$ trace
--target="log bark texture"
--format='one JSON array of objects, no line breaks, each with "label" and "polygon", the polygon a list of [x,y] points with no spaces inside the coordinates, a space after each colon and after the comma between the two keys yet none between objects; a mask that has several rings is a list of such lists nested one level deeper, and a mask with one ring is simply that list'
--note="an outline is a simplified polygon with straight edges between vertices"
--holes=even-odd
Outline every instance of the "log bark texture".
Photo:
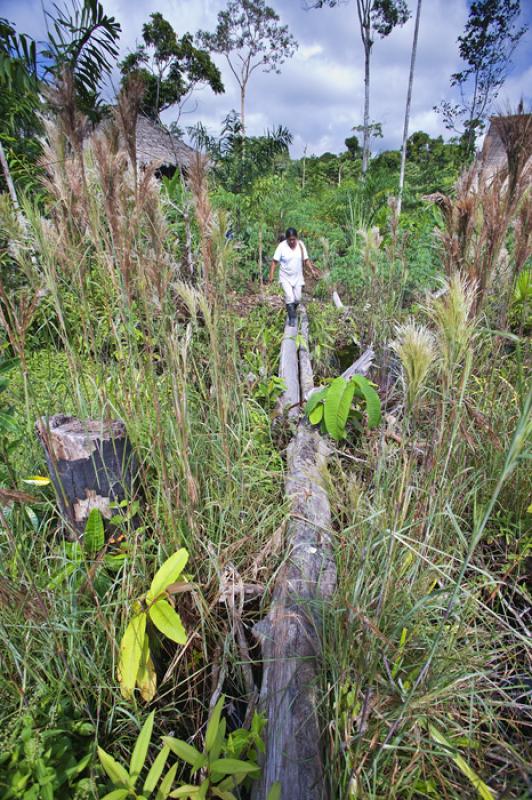
[{"label": "log bark texture", "polygon": [[[330,533],[331,527],[330,507],[322,476],[326,464],[328,448],[320,433],[302,418],[287,451],[286,493],[291,502],[291,513],[287,531],[288,553],[276,580],[269,614],[254,627],[254,633],[261,644],[263,671],[259,705],[268,720],[265,737],[266,750],[261,777],[253,791],[253,800],[265,800],[273,784],[279,780],[282,800],[322,800],[327,797],[324,784],[320,725],[317,713],[318,674],[321,650],[323,606],[330,598],[336,586],[336,570]],[[281,373],[288,385],[284,404],[292,403],[298,395],[302,403],[315,386],[308,348],[308,320],[305,307],[301,305],[299,350],[295,348],[294,329],[286,327],[281,350]]]},{"label": "log bark texture", "polygon": [[69,530],[74,537],[83,533],[88,516],[93,508],[98,508],[107,520],[116,512],[111,507],[112,503],[132,498],[136,472],[136,463],[130,443],[127,437],[124,423],[118,420],[106,422],[89,420],[82,421],[74,417],[60,414],[47,418],[40,418],[36,424],[37,433],[43,447],[48,468],[56,491],[61,512]]},{"label": "log bark texture", "polygon": [[279,780],[282,800],[322,800],[327,797],[324,784],[320,727],[317,712],[318,679],[323,605],[329,600],[336,586],[336,571],[330,534],[331,524],[330,509],[321,474],[327,459],[327,446],[319,433],[303,420],[288,448],[286,491],[291,499],[291,517],[287,531],[289,552],[276,580],[271,606],[267,617],[255,626],[254,631],[262,646],[263,674],[259,705],[268,720],[265,737],[266,750],[261,777],[253,792],[253,800],[265,800],[272,785]]},{"label": "log bark texture", "polygon": [[297,326],[291,326],[287,323],[285,326],[283,338],[281,343],[279,375],[285,382],[286,388],[279,400],[280,412],[287,413],[289,417],[297,416],[299,412],[300,394],[298,355],[296,340],[298,330]]}]

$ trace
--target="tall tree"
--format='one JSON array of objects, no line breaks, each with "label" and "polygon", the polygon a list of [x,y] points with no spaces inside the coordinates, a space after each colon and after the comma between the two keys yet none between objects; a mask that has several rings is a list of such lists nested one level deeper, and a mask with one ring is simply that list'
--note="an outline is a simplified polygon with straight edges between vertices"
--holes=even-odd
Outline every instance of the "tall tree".
[{"label": "tall tree", "polygon": [[420,16],[421,12],[422,0],[418,0],[417,5],[415,24],[412,48],[408,87],[405,111],[405,115],[401,155],[401,162],[399,182],[399,187],[396,213],[399,218],[401,211],[406,161],[409,124],[413,83],[417,50]]},{"label": "tall tree", "polygon": [[219,12],[217,27],[215,33],[200,32],[198,36],[201,43],[210,50],[221,54],[225,57],[240,89],[240,109],[242,136],[246,136],[245,107],[248,84],[252,74],[257,70],[280,73],[280,66],[293,55],[297,47],[297,43],[286,25],[280,25],[280,19],[277,13],[262,0],[229,0],[226,9]]},{"label": "tall tree", "polygon": [[474,157],[476,136],[483,130],[487,116],[507,76],[514,50],[527,29],[526,25],[519,25],[520,0],[476,0],[470,4],[468,20],[463,34],[458,39],[460,57],[465,64],[464,69],[451,75],[451,87],[457,87],[460,94],[460,103],[444,101],[436,108],[442,115],[446,127],[461,134],[467,159]]},{"label": "tall tree", "polygon": [[178,119],[186,101],[198,85],[207,84],[217,94],[224,93],[224,88],[220,73],[206,50],[195,47],[192,35],[186,32],[180,39],[171,25],[160,12],[150,14],[150,21],[143,25],[142,34],[144,43],[126,56],[120,64],[122,83],[126,84],[131,77],[141,78],[145,88],[143,111],[149,116],[157,120],[162,111],[175,105],[179,107]]},{"label": "tall tree", "polygon": [[[382,38],[387,37],[396,26],[401,26],[409,19],[410,14],[405,0],[356,0],[356,7],[360,33],[364,52],[364,103],[362,173],[366,173],[368,168],[370,152],[370,142],[372,126],[370,122],[370,70],[372,49],[376,32]],[[321,8],[325,6],[333,7],[339,5],[343,0],[307,0],[306,8]]]}]

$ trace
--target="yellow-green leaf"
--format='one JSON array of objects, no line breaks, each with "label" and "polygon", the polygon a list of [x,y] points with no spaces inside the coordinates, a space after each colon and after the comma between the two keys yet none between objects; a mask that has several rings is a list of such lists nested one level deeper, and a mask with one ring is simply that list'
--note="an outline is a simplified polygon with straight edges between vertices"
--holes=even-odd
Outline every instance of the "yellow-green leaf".
[{"label": "yellow-green leaf", "polygon": [[141,613],[131,619],[127,627],[121,642],[118,674],[122,695],[127,699],[131,698],[136,682],[145,638],[146,620],[146,613]]},{"label": "yellow-green leaf", "polygon": [[236,759],[228,758],[222,758],[212,762],[210,766],[212,772],[214,772],[226,775],[245,775],[250,773],[259,771],[260,769],[258,765]]},{"label": "yellow-green leaf", "polygon": [[168,586],[177,581],[188,560],[189,555],[186,549],[181,548],[166,560],[155,574],[146,598],[148,603],[152,603],[154,599],[163,592]]},{"label": "yellow-green leaf", "polygon": [[97,749],[99,759],[106,773],[113,783],[121,788],[128,788],[130,785],[130,781],[129,776],[125,768],[110,755],[101,748],[99,746]]},{"label": "yellow-green leaf", "polygon": [[168,638],[179,644],[185,644],[187,640],[187,635],[179,616],[166,599],[160,599],[152,605],[151,605],[148,612],[151,620],[157,629]]},{"label": "yellow-green leaf", "polygon": [[48,477],[37,475],[22,480],[23,482],[29,485],[40,486],[46,486],[51,483],[51,479]]},{"label": "yellow-green leaf", "polygon": [[155,712],[153,711],[147,718],[140,732],[135,744],[131,758],[129,773],[134,787],[144,765],[146,758],[153,728]]},{"label": "yellow-green leaf", "polygon": [[281,800],[281,785],[279,781],[276,781],[270,788],[267,796],[267,800]]},{"label": "yellow-green leaf", "polygon": [[429,732],[434,741],[441,745],[449,751],[449,756],[457,766],[468,779],[474,787],[482,800],[495,800],[495,795],[487,785],[469,765],[461,755],[457,753],[456,749],[436,727],[429,723],[428,726]]},{"label": "yellow-green leaf", "polygon": [[171,751],[181,759],[185,761],[196,769],[198,769],[206,759],[204,755],[198,751],[195,747],[182,740],[165,736],[161,738],[165,745],[169,747]]},{"label": "yellow-green leaf", "polygon": [[164,746],[159,752],[148,773],[143,788],[143,793],[149,795],[154,789],[161,776],[170,752],[170,748],[168,746]]},{"label": "yellow-green leaf", "polygon": [[175,777],[179,764],[177,761],[174,765],[172,765],[161,782],[160,786],[156,794],[155,800],[164,800],[168,797],[174,781]]},{"label": "yellow-green leaf", "polygon": [[222,694],[216,704],[208,723],[205,738],[205,752],[209,753],[216,742],[218,730],[219,730],[220,719],[225,699],[225,695]]},{"label": "yellow-green leaf", "polygon": [[144,640],[142,654],[137,675],[136,683],[140,691],[141,696],[144,701],[150,702],[156,694],[157,684],[157,677],[150,651],[149,644],[149,640],[146,634]]}]

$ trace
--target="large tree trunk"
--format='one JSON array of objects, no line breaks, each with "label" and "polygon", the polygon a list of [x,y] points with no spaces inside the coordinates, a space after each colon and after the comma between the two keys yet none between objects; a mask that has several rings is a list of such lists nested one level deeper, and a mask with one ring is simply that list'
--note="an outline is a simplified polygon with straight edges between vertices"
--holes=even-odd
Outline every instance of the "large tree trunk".
[{"label": "large tree trunk", "polygon": [[136,462],[126,432],[124,423],[118,420],[107,422],[89,420],[82,421],[74,417],[60,414],[47,418],[40,418],[36,424],[37,433],[43,447],[47,464],[57,495],[59,505],[71,538],[75,538],[83,533],[90,511],[94,508],[99,509],[104,518],[108,519],[115,514],[111,504],[131,499],[133,494],[136,472]]},{"label": "large tree trunk", "polygon": [[[325,800],[327,793],[324,779],[320,722],[317,713],[319,694],[319,667],[322,645],[323,610],[336,588],[336,569],[331,538],[331,513],[323,478],[328,452],[326,441],[303,417],[299,423],[296,435],[288,447],[285,490],[292,503],[287,532],[287,557],[276,578],[270,610],[264,620],[255,625],[254,632],[262,648],[263,674],[259,704],[268,721],[265,733],[265,751],[261,776],[253,788],[252,800],[265,800],[273,784],[279,781],[283,800]],[[313,387],[313,375],[307,346],[308,322],[305,308],[300,306],[301,338],[299,349],[295,347],[295,328],[286,327],[282,345],[281,372],[287,383],[287,390],[280,401],[290,412],[297,397],[305,401]],[[364,354],[362,368],[367,369],[371,360]]]},{"label": "large tree trunk", "polygon": [[402,146],[398,197],[397,206],[397,217],[399,217],[401,212],[405,172],[407,143],[408,136],[411,102],[416,58],[420,17],[422,0],[418,0],[413,41],[411,56],[410,70],[406,104]]}]

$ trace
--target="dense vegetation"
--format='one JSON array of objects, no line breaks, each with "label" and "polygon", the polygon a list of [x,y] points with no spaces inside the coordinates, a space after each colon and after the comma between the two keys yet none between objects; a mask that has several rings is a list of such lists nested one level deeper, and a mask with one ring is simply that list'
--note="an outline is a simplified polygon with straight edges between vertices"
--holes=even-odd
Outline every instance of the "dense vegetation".
[{"label": "dense vegetation", "polygon": [[[265,722],[247,703],[260,673],[250,627],[265,614],[277,570],[287,556],[282,544],[290,508],[283,489],[284,457],[291,426],[277,415],[279,349],[285,316],[275,288],[264,285],[271,251],[287,224],[297,226],[322,275],[308,287],[311,355],[317,383],[329,383],[371,343],[377,352],[372,377],[381,399],[382,419],[377,426],[351,425],[334,443],[325,480],[331,503],[339,587],[324,610],[319,714],[322,724],[328,790],[332,798],[524,798],[530,789],[530,438],[532,427],[530,387],[531,263],[530,125],[508,144],[508,169],[492,179],[465,168],[463,146],[417,132],[409,137],[403,212],[397,217],[395,199],[401,153],[388,150],[371,159],[365,178],[356,137],[346,139],[346,153],[290,160],[287,130],[245,139],[237,117],[229,116],[219,138],[196,128],[194,141],[210,155],[193,160],[187,175],[159,180],[151,167],[139,172],[131,140],[142,97],[130,76],[105,129],[82,138],[86,100],[67,69],[54,75],[46,118],[38,120],[19,102],[28,130],[43,126],[41,152],[12,143],[18,210],[7,192],[0,195],[0,628],[2,635],[0,789],[1,798],[99,798],[124,784],[123,764],[165,796],[203,797],[193,788],[174,794],[180,784],[203,785],[208,797],[249,797]],[[104,544],[97,519],[80,543],[67,538],[34,428],[37,418],[61,412],[94,419],[123,419],[139,463],[139,486],[114,519],[112,540]],[[126,689],[123,636],[134,617],[143,619],[151,648]],[[157,593],[177,612],[185,634],[159,624],[150,608]],[[31,74],[25,74],[26,99],[34,114]],[[329,299],[336,288],[347,308],[337,311]],[[246,765],[222,771],[224,758]],[[113,798],[137,795],[117,788]],[[244,604],[244,585],[255,590]]]}]

